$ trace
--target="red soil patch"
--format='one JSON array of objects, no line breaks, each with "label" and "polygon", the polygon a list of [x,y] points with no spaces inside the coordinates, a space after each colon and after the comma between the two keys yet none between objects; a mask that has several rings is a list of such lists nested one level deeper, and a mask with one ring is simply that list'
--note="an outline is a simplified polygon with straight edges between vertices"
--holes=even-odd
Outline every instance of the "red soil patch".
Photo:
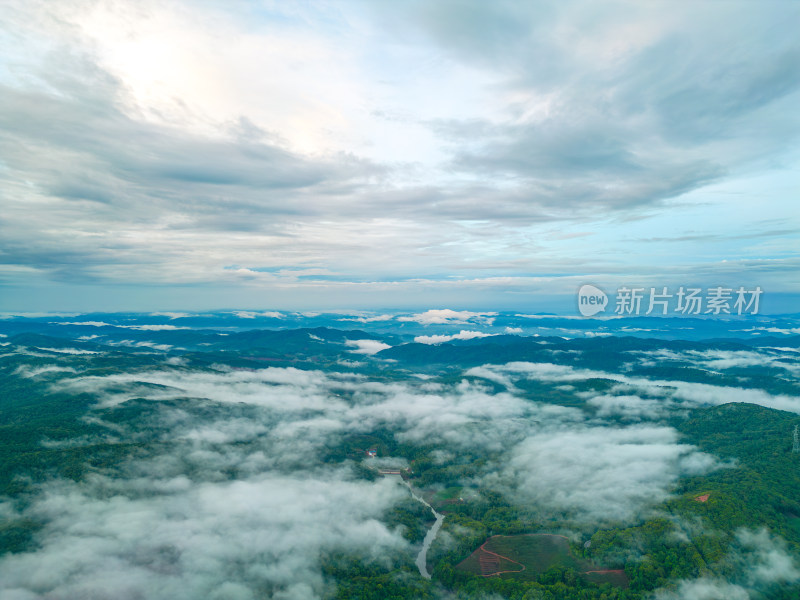
[{"label": "red soil patch", "polygon": [[[496,576],[505,573],[521,572],[526,568],[523,564],[501,555],[488,550],[485,547],[489,540],[487,540],[480,548],[479,562],[482,576],[487,577]],[[501,559],[520,566],[522,569],[514,570],[501,570],[500,565]]]},{"label": "red soil patch", "polygon": [[[554,566],[570,567],[578,571],[586,580],[598,584],[608,583],[616,587],[627,588],[629,583],[626,573],[621,569],[605,569],[599,568],[588,561],[577,558],[571,553],[568,544],[568,539],[564,536],[552,534],[523,534],[514,536],[495,535],[489,538],[468,557],[458,564],[458,568],[478,576],[489,577],[515,573],[525,580],[535,580],[537,575]],[[509,538],[515,538],[519,541],[530,538],[538,542],[533,545],[523,543],[511,546],[507,544],[490,545],[494,541],[505,541]],[[490,551],[487,546],[494,547]],[[509,554],[517,559],[509,558]]]},{"label": "red soil patch", "polygon": [[698,502],[705,502],[709,500],[710,494],[705,494],[695,498],[694,500]]}]

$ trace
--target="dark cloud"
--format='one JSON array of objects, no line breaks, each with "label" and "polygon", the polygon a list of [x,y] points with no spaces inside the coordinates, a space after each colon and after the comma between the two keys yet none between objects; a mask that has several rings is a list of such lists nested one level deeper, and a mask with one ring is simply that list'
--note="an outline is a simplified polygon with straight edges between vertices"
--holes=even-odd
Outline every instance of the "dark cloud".
[{"label": "dark cloud", "polygon": [[[60,4],[12,2],[4,16],[0,42],[9,53],[9,68],[0,75],[0,204],[0,278],[13,283],[36,277],[70,283],[111,282],[252,283],[258,269],[276,266],[329,269],[327,274],[289,278],[292,285],[310,281],[378,282],[414,279],[443,282],[455,271],[474,278],[552,272],[542,265],[558,265],[557,273],[622,272],[616,247],[607,241],[591,251],[551,252],[532,229],[545,223],[575,221],[604,229],[607,219],[632,220],[676,210],[668,202],[713,183],[780,163],[797,141],[800,43],[792,28],[800,9],[786,2],[749,3],[669,4],[563,2],[552,5],[448,0],[435,3],[352,3],[322,15],[305,8],[283,15],[287,31],[319,38],[353,33],[364,47],[348,47],[357,92],[349,100],[356,132],[306,153],[251,114],[203,115],[184,98],[169,98],[157,106],[140,106],[131,82],[107,63],[103,48],[71,16],[91,12],[92,1]],[[225,14],[227,32],[263,36],[268,15],[214,1],[195,6],[197,14]],[[480,95],[480,101],[461,101],[460,89],[406,88],[403,78],[441,67],[463,74],[465,93]],[[424,132],[430,147],[420,148],[419,157],[394,159],[380,127],[386,123]],[[169,11],[157,4],[111,3],[105,8],[130,20]],[[785,274],[786,266],[750,257],[736,264],[741,271]],[[285,84],[299,103],[315,92],[312,83],[300,77]],[[437,94],[452,94],[453,110],[427,114],[426,107],[444,101]],[[344,109],[319,97],[320,114]],[[252,90],[269,110],[272,100],[257,84]],[[708,273],[735,268],[715,263],[697,268]],[[238,275],[222,268],[233,263],[245,267]],[[492,228],[464,227],[463,223],[488,223]],[[269,287],[279,278],[260,278],[258,283]]]},{"label": "dark cloud", "polygon": [[769,3],[755,16],[747,3],[677,6],[658,3],[643,7],[624,2],[604,6],[602,11],[585,2],[560,3],[558,7],[499,2],[490,5],[462,2],[429,8],[417,5],[402,16],[460,61],[498,70],[507,89],[529,99],[509,102],[503,118],[430,123],[434,129],[454,142],[454,169],[508,179],[519,179],[529,192],[525,198],[506,196],[506,200],[540,207],[559,206],[572,210],[587,206],[622,209],[651,205],[691,191],[771,156],[781,156],[797,138],[800,123],[794,110],[800,85],[800,43],[789,31],[799,9],[784,3]]},{"label": "dark cloud", "polygon": [[[77,86],[77,90],[63,89],[59,91],[73,96],[26,92],[5,86],[0,94],[0,122],[9,165],[24,172],[35,172],[51,192],[65,191],[65,198],[83,198],[117,204],[122,209],[162,202],[161,208],[207,209],[220,211],[240,207],[269,209],[270,213],[299,214],[313,210],[312,206],[292,203],[285,193],[333,181],[361,177],[375,172],[367,162],[343,156],[340,162],[310,160],[273,145],[253,140],[218,141],[173,128],[133,120],[116,107],[112,96],[99,97],[82,94],[83,86]],[[237,198],[233,201],[213,203],[214,196]],[[84,62],[64,66],[71,71],[80,70]],[[282,192],[281,197],[271,194],[276,190]],[[49,158],[43,165],[42,156]]]}]

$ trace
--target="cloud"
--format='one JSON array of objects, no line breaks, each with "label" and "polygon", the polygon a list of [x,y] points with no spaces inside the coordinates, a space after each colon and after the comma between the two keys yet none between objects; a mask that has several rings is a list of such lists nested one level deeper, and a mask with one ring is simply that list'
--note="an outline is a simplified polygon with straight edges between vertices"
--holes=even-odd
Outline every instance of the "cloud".
[{"label": "cloud", "polygon": [[659,600],[750,600],[751,596],[745,588],[739,585],[731,583],[721,579],[708,577],[699,579],[681,582],[675,592],[657,591],[655,597]]},{"label": "cloud", "polygon": [[735,368],[756,366],[781,368],[790,371],[795,374],[800,374],[800,370],[796,365],[779,361],[780,357],[751,351],[734,351],[708,350],[706,351],[687,351],[686,356],[693,361],[699,361],[705,368],[720,370]]},{"label": "cloud", "polygon": [[735,402],[754,404],[800,414],[800,398],[784,395],[773,395],[759,389],[747,389],[724,386],[717,386],[706,384],[675,381],[654,381],[650,383],[639,381],[629,381],[631,386],[655,395],[671,395],[675,398],[699,405],[720,405]]},{"label": "cloud", "polygon": [[[641,356],[673,361],[682,361],[713,370],[723,370],[733,368],[762,367],[771,367],[784,369],[794,374],[798,374],[798,368],[791,362],[786,361],[786,352],[795,352],[791,349],[779,348],[762,348],[757,350],[739,350],[735,351],[711,349],[707,350],[687,350],[683,352],[677,352],[669,350],[639,351],[633,353]],[[657,361],[645,359],[640,363],[645,366],[657,365]],[[791,361],[791,354],[788,360]]]},{"label": "cloud", "polygon": [[[699,5],[597,6],[578,0],[549,7],[511,3],[345,3],[332,11],[315,4],[288,8],[277,2],[255,11],[245,4],[140,1],[136,10],[121,1],[56,3],[10,0],[5,7],[0,49],[14,67],[0,76],[0,181],[3,185],[0,276],[12,291],[1,299],[10,311],[30,298],[59,297],[76,305],[197,306],[224,305],[233,289],[244,308],[261,306],[264,298],[295,310],[324,301],[341,306],[420,305],[499,306],[498,297],[517,306],[569,287],[581,273],[607,273],[609,278],[693,275],[717,281],[721,272],[772,282],[786,290],[798,265],[790,253],[792,223],[768,246],[734,240],[737,229],[751,230],[756,220],[785,219],[791,208],[783,194],[766,192],[755,220],[750,216],[753,196],[781,187],[789,176],[797,133],[798,43],[790,24],[798,17],[794,3]],[[666,253],[642,252],[642,238],[658,240],[666,229],[689,229],[726,209],[732,220],[670,237],[685,238]],[[714,242],[700,260],[692,239]]]},{"label": "cloud", "polygon": [[[109,408],[139,398],[168,401],[190,398],[232,407],[252,406],[268,429],[257,438],[273,464],[310,464],[318,460],[317,451],[346,433],[369,432],[384,428],[391,431],[402,442],[445,444],[450,447],[487,449],[493,452],[502,452],[541,426],[584,421],[583,413],[576,409],[532,402],[510,393],[493,394],[486,386],[463,381],[450,387],[432,382],[408,380],[390,383],[369,380],[357,375],[306,371],[293,368],[271,368],[247,371],[219,367],[218,371],[204,371],[163,369],[103,376],[83,376],[60,381],[57,390],[98,396],[99,408]],[[201,439],[227,437],[228,425],[213,422],[183,430],[178,420],[171,430],[152,424],[153,435],[173,437],[178,435]]]},{"label": "cloud", "polygon": [[[468,373],[480,377],[490,378],[499,375],[513,378],[520,377],[551,382],[566,382],[593,379],[604,379],[618,383],[610,391],[630,395],[632,391],[676,401],[679,408],[681,403],[686,403],[690,406],[713,406],[736,402],[748,403],[793,412],[800,414],[800,398],[782,394],[774,395],[759,389],[750,389],[683,381],[650,379],[620,374],[548,363],[510,362],[504,365],[485,365],[477,369],[470,369]],[[610,401],[600,400],[600,404]]]},{"label": "cloud", "polygon": [[598,377],[605,378],[622,377],[616,375],[585,369],[580,369],[569,366],[550,363],[535,363],[514,361],[503,365],[485,365],[478,370],[470,369],[467,373],[479,375],[488,371],[504,373],[512,376],[558,382],[583,380]]},{"label": "cloud", "polygon": [[381,314],[383,315],[366,316],[348,317],[339,319],[337,320],[344,321],[353,321],[363,323],[382,322],[392,320],[394,317],[394,315],[388,314]]},{"label": "cloud", "polygon": [[[325,385],[329,381],[322,373],[315,371],[304,371],[293,368],[271,368],[254,371],[235,371],[222,366],[219,371],[156,370],[137,373],[120,373],[102,377],[96,376],[87,376],[63,382],[66,388],[78,392],[102,394],[106,389],[119,386],[145,384],[154,386],[146,397],[162,400],[183,397],[202,398],[226,404],[246,403],[261,406],[280,408],[287,413],[325,407]],[[132,399],[140,393],[137,388],[132,395],[122,397]],[[335,403],[328,406],[333,410],[342,405]]]},{"label": "cloud", "polygon": [[780,538],[772,536],[767,529],[755,531],[745,529],[738,532],[737,539],[743,550],[752,553],[747,557],[748,575],[751,582],[757,584],[787,584],[796,582],[800,580],[800,569],[796,560],[788,552],[786,543]]},{"label": "cloud", "polygon": [[478,323],[488,325],[492,324],[497,313],[491,312],[485,312],[455,311],[451,309],[431,309],[425,312],[409,316],[404,316],[398,317],[398,321],[412,322],[416,322],[422,325],[443,324],[459,324]]},{"label": "cloud", "polygon": [[[123,325],[107,323],[102,321],[84,321],[80,322],[56,322],[60,325],[79,326],[111,327],[147,331],[169,331],[190,329],[187,327],[182,327],[166,324],[152,324],[130,325]],[[81,339],[92,339],[92,337],[85,337]]]},{"label": "cloud", "polygon": [[479,338],[489,337],[496,334],[490,334],[478,331],[473,331],[461,330],[458,334],[444,335],[416,336],[413,342],[425,344],[438,344],[455,340],[467,340]]},{"label": "cloud", "polygon": [[733,549],[723,561],[728,564],[733,572],[728,580],[707,576],[692,580],[680,581],[675,590],[657,590],[655,596],[657,600],[726,600],[730,598],[746,600],[756,597],[766,596],[780,586],[784,587],[800,581],[800,570],[795,559],[789,552],[785,541],[778,537],[771,535],[766,529],[754,530],[744,528],[737,531]]},{"label": "cloud", "polygon": [[69,373],[73,374],[77,373],[76,369],[70,367],[66,367],[58,365],[41,365],[37,366],[21,365],[15,369],[14,374],[27,378],[34,378],[42,375],[46,375],[64,373]]},{"label": "cloud", "polygon": [[699,452],[692,446],[678,443],[678,433],[672,428],[647,425],[622,428],[599,427],[544,433],[532,436],[514,448],[505,473],[516,482],[516,494],[520,500],[530,502],[554,513],[576,514],[579,518],[594,522],[625,521],[641,515],[641,511],[666,499],[672,486],[682,474],[704,472],[716,466],[715,458]]},{"label": "cloud", "polygon": [[364,339],[366,340],[347,340],[346,345],[357,348],[351,352],[358,354],[366,354],[371,355],[391,347],[390,345],[376,340]]},{"label": "cloud", "polygon": [[597,416],[604,417],[618,416],[625,419],[637,421],[642,419],[655,420],[668,416],[673,407],[662,399],[656,400],[645,400],[638,396],[626,395],[603,395],[589,398],[586,403],[597,408]]},{"label": "cloud", "polygon": [[58,353],[62,354],[83,355],[99,354],[99,352],[82,349],[70,348],[47,348],[41,347],[40,350]]},{"label": "cloud", "polygon": [[[484,446],[499,451],[509,439],[525,437],[533,414],[559,420],[581,418],[575,409],[539,406],[508,394],[488,396],[484,387],[463,383],[451,388],[430,382],[382,383],[356,375],[285,369],[195,371],[178,367],[101,376],[70,377],[53,384],[55,390],[96,395],[99,403],[93,411],[98,415],[120,403],[145,399],[165,404],[141,415],[137,422],[109,425],[107,441],[132,440],[151,455],[124,463],[115,474],[96,474],[79,483],[52,481],[45,484],[22,516],[47,522],[37,550],[0,559],[0,580],[5,592],[27,593],[36,598],[50,595],[183,598],[223,596],[233,591],[245,597],[257,590],[267,590],[272,597],[321,597],[329,584],[320,573],[319,556],[327,551],[354,553],[369,561],[411,553],[400,534],[381,525],[382,514],[408,493],[390,478],[371,483],[355,480],[348,467],[320,463],[325,447],[350,433],[387,427],[405,442],[447,444],[449,448]],[[386,464],[402,465],[401,458]]]},{"label": "cloud", "polygon": [[[674,13],[661,6],[632,13],[624,3],[598,12],[585,2],[571,2],[556,8],[522,7],[509,3],[496,3],[489,7],[475,5],[454,17],[449,4],[398,14],[460,59],[506,71],[514,93],[508,93],[509,113],[461,120],[454,119],[437,121],[438,131],[460,147],[452,164],[457,168],[511,178],[522,178],[530,188],[513,195],[512,203],[527,196],[541,207],[568,198],[572,207],[591,199],[596,205],[617,208],[657,202],[721,178],[730,169],[758,159],[755,148],[744,148],[748,142],[777,153],[787,148],[794,133],[760,135],[750,129],[787,113],[790,98],[797,95],[796,77],[798,45],[784,36],[788,30],[778,22],[780,10],[754,19],[742,5],[730,5],[721,11],[686,6]],[[728,52],[730,35],[770,64],[766,71],[757,68],[739,52]],[[595,26],[591,31],[578,28],[573,11],[588,11]],[[728,135],[735,125],[743,128],[733,137]],[[693,151],[682,155],[678,149],[690,145]],[[737,72],[738,78],[725,78],[729,72]]]},{"label": "cloud", "polygon": [[[230,597],[320,598],[330,593],[331,585],[321,571],[320,556],[340,552],[383,564],[413,555],[401,533],[383,526],[384,514],[409,493],[391,477],[371,482],[356,479],[349,465],[322,461],[328,442],[335,444],[351,432],[365,431],[394,417],[393,411],[406,411],[397,429],[414,428],[424,413],[443,420],[432,431],[441,434],[447,418],[441,414],[445,399],[435,406],[424,406],[429,397],[421,396],[412,408],[404,400],[415,393],[404,385],[375,383],[356,375],[286,369],[194,371],[180,366],[101,376],[69,377],[53,383],[53,390],[95,395],[99,403],[86,418],[108,432],[101,438],[107,443],[136,442],[143,452],[116,467],[93,474],[78,483],[54,479],[41,485],[31,503],[14,518],[30,518],[46,523],[36,550],[0,558],[0,595],[31,597],[165,598]],[[139,398],[154,402],[133,422],[108,423],[101,418],[106,410]],[[477,424],[487,415],[486,402],[467,401],[461,410]],[[520,400],[508,399],[516,406],[525,406]],[[402,465],[399,458],[386,464]],[[19,377],[30,373],[20,367]]]},{"label": "cloud", "polygon": [[[627,519],[667,496],[670,487],[680,475],[704,473],[718,463],[711,457],[679,443],[675,429],[655,425],[623,427],[588,425],[585,413],[577,409],[533,402],[518,396],[508,374],[530,372],[530,366],[519,363],[500,371],[484,367],[468,370],[465,375],[490,378],[506,385],[507,392],[491,393],[483,386],[466,380],[452,387],[426,381],[383,383],[359,377],[277,368],[248,371],[221,370],[216,372],[158,371],[100,377],[79,377],[60,384],[60,389],[87,392],[106,390],[104,404],[110,406],[138,397],[155,399],[204,398],[230,406],[248,405],[268,412],[257,429],[240,422],[209,423],[171,430],[170,436],[223,444],[257,438],[272,465],[314,464],[317,451],[343,434],[388,428],[400,442],[493,452],[505,457],[487,467],[487,482],[492,479],[491,471],[502,471],[502,482],[521,500],[550,511],[559,506],[584,518]],[[598,417],[622,415],[633,420],[663,417],[667,408],[634,396],[597,396]],[[571,381],[587,375],[554,365],[539,365],[538,373],[549,373],[560,381]],[[534,481],[548,484],[537,488]]]},{"label": "cloud", "polygon": [[[54,391],[93,395],[98,402],[86,418],[106,429],[105,442],[131,441],[148,452],[108,472],[96,473],[79,483],[52,481],[42,486],[23,516],[46,521],[39,550],[0,559],[0,585],[39,597],[53,595],[105,597],[113,580],[115,597],[223,597],[268,589],[274,597],[321,597],[329,587],[319,568],[319,555],[349,549],[370,561],[410,553],[400,534],[381,525],[382,514],[406,495],[387,479],[372,483],[356,480],[348,465],[331,463],[326,454],[349,436],[386,429],[398,442],[435,449],[433,459],[478,454],[487,460],[464,484],[484,484],[545,515],[563,514],[585,522],[628,520],[645,514],[667,497],[679,476],[703,474],[719,466],[717,459],[681,442],[675,429],[660,424],[609,425],[602,418],[661,419],[650,400],[629,394],[590,397],[598,413],[538,402],[520,394],[513,383],[526,376],[561,383],[599,376],[600,372],[546,364],[518,363],[471,368],[460,381],[443,383],[432,377],[374,378],[358,374],[288,368],[236,369],[219,365],[203,370],[162,362],[158,367],[100,376],[74,373],[50,384]],[[103,414],[125,403],[136,403],[142,414],[133,422],[104,423]],[[775,557],[773,578],[789,576],[793,571]],[[506,390],[498,393],[479,378],[504,383]],[[402,459],[390,456],[386,464],[403,465]],[[742,545],[756,543],[742,537]]]},{"label": "cloud", "polygon": [[170,331],[190,329],[187,327],[180,327],[172,325],[166,324],[147,324],[143,325],[113,325],[117,327],[145,331]]},{"label": "cloud", "polygon": [[159,344],[154,342],[148,341],[118,340],[120,341],[108,341],[107,344],[113,346],[123,346],[135,348],[147,348],[162,352],[168,351],[174,347],[168,344]]},{"label": "cloud", "polygon": [[98,476],[80,484],[61,482],[48,484],[24,514],[46,521],[38,551],[9,555],[0,560],[0,581],[5,593],[29,594],[29,598],[62,597],[133,598],[252,598],[259,588],[272,597],[294,598],[303,590],[306,598],[320,598],[327,587],[318,567],[321,553],[335,551],[357,554],[370,561],[406,549],[406,542],[379,522],[383,512],[408,494],[394,481],[386,479],[371,483],[351,480],[347,470],[292,476],[264,474],[237,481],[193,483],[183,475],[159,476],[157,469],[145,479],[122,481]]},{"label": "cloud", "polygon": [[778,333],[786,335],[800,334],[800,328],[790,328],[768,327],[755,327],[743,331],[758,332],[762,331],[770,333]]}]

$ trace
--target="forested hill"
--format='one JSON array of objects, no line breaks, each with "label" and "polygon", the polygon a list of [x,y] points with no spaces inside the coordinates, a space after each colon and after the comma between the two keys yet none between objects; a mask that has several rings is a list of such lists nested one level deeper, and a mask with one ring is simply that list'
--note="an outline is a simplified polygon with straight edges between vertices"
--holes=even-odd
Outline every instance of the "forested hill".
[{"label": "forested hill", "polygon": [[[800,592],[800,452],[794,452],[794,431],[800,423],[800,367],[795,334],[773,339],[745,334],[703,341],[608,335],[570,338],[499,333],[458,340],[459,330],[419,331],[385,323],[335,329],[329,319],[312,327],[265,329],[224,326],[199,329],[127,316],[103,321],[72,317],[75,324],[12,319],[0,322],[0,576],[0,597],[110,597],[108,582],[126,581],[133,597],[161,598],[159,590],[189,589],[198,597],[285,597],[300,584],[308,598],[468,598],[551,599],[796,598]],[[445,519],[424,557],[431,580],[417,567],[423,540],[434,522],[431,510],[412,496],[409,487]]]}]

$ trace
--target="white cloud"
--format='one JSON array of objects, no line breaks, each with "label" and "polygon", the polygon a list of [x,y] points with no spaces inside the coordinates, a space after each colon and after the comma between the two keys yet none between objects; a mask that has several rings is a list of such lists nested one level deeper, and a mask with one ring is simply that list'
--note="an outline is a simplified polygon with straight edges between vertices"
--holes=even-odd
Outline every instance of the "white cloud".
[{"label": "white cloud", "polygon": [[74,368],[55,365],[43,365],[37,366],[21,365],[13,372],[17,375],[27,378],[33,378],[41,375],[60,374],[67,373],[76,374],[77,372]]},{"label": "white cloud", "polygon": [[264,317],[280,319],[285,318],[285,316],[283,313],[276,311],[265,311],[259,314]]},{"label": "white cloud", "polygon": [[751,596],[744,587],[718,578],[705,577],[700,579],[681,582],[676,591],[657,591],[655,596],[656,600],[751,600]]},{"label": "white cloud", "polygon": [[[758,366],[780,368],[795,373],[800,373],[800,369],[792,362],[787,362],[782,355],[793,350],[785,348],[763,348],[758,350],[739,350],[735,351],[711,349],[707,350],[689,350],[682,352],[677,352],[669,350],[641,351],[631,352],[634,354],[655,359],[644,358],[640,363],[646,366],[651,366],[657,364],[657,360],[681,361],[712,370]],[[791,355],[788,360],[793,361]]]},{"label": "white cloud", "polygon": [[766,528],[756,531],[744,529],[738,532],[737,539],[745,551],[752,553],[748,556],[749,577],[752,583],[781,584],[793,583],[800,580],[800,569],[795,558],[787,552],[786,544],[782,539],[772,536]]},{"label": "white cloud", "polygon": [[474,367],[467,370],[464,374],[470,376],[477,377],[498,383],[506,387],[509,391],[513,391],[515,389],[511,376],[492,368],[489,366],[483,366],[481,367]]},{"label": "white cloud", "polygon": [[159,344],[154,342],[148,341],[119,340],[121,341],[110,341],[106,344],[113,346],[123,346],[135,348],[147,348],[163,352],[169,351],[174,346],[167,344]]},{"label": "white cloud", "polygon": [[364,354],[371,355],[391,347],[390,345],[376,340],[365,339],[363,340],[347,340],[346,345],[357,348],[351,352],[358,354]]},{"label": "white cloud", "polygon": [[744,329],[743,331],[753,332],[757,332],[778,333],[786,335],[793,335],[800,334],[800,328],[790,328],[768,327],[755,327],[748,329]]},{"label": "white cloud", "polygon": [[514,377],[523,377],[552,382],[563,382],[593,379],[602,379],[618,382],[612,391],[627,394],[635,392],[666,398],[692,405],[703,405],[710,406],[738,402],[754,404],[800,414],[800,398],[786,395],[772,395],[760,389],[752,389],[673,380],[649,379],[587,369],[579,369],[564,365],[545,363],[513,362],[503,365],[485,365],[479,370],[468,371],[477,376],[486,376],[488,372],[499,373]]},{"label": "white cloud", "polygon": [[779,361],[778,357],[753,351],[734,351],[709,350],[705,351],[690,351],[686,353],[690,360],[698,361],[704,366],[710,369],[722,370],[730,368],[757,366],[776,367],[800,374],[800,368],[795,364]]},{"label": "white cloud", "polygon": [[254,589],[270,590],[270,597],[289,597],[302,585],[309,599],[322,597],[326,584],[319,570],[319,556],[327,550],[359,554],[368,560],[406,549],[406,542],[379,522],[383,512],[408,494],[397,482],[387,478],[371,483],[350,480],[346,470],[290,475],[264,474],[237,481],[194,483],[184,476],[160,477],[156,471],[146,479],[124,481],[95,477],[81,484],[61,482],[48,484],[24,514],[46,521],[39,550],[6,556],[0,560],[0,589],[33,598],[57,597],[97,597],[171,599],[254,597]]},{"label": "white cloud", "polygon": [[[270,423],[280,423],[263,440],[273,451],[275,458],[307,451],[314,451],[342,432],[371,431],[384,427],[394,431],[397,438],[415,443],[425,441],[466,448],[478,446],[500,451],[521,440],[540,422],[549,424],[580,422],[585,418],[581,410],[531,402],[509,393],[491,394],[483,385],[474,385],[464,381],[455,386],[445,386],[425,380],[388,383],[367,380],[359,376],[298,370],[293,368],[270,368],[252,371],[221,369],[216,371],[159,370],[104,376],[84,376],[59,382],[58,390],[97,394],[101,406],[110,407],[135,398],[147,398],[158,401],[185,398],[207,399],[221,404],[235,406],[248,405],[268,411]],[[192,436],[206,436],[196,432]]]},{"label": "white cloud", "polygon": [[796,560],[788,551],[786,542],[780,538],[772,535],[765,529],[757,530],[741,529],[736,532],[734,548],[723,561],[731,566],[732,573],[728,580],[709,576],[679,582],[676,590],[657,590],[655,596],[656,600],[745,600],[770,596],[770,592],[780,587],[795,584],[800,580],[800,571]]},{"label": "white cloud", "polygon": [[349,368],[357,368],[365,365],[364,361],[354,361],[342,359],[337,360],[337,364]]},{"label": "white cloud", "polygon": [[573,429],[533,435],[514,448],[505,473],[516,482],[518,497],[555,513],[574,513],[580,518],[595,522],[625,520],[640,516],[642,511],[666,499],[672,486],[683,473],[690,472],[694,474],[703,467],[707,470],[716,464],[713,458],[698,452],[693,446],[678,443],[678,433],[670,427],[646,426],[634,426],[623,428],[601,427]]},{"label": "white cloud", "polygon": [[47,348],[41,347],[40,350],[42,350],[57,353],[77,355],[86,355],[99,354],[99,352],[82,349],[70,348]]},{"label": "white cloud", "polygon": [[281,319],[285,318],[284,313],[276,311],[266,311],[262,312],[250,311],[234,311],[233,314],[239,318],[250,319],[254,319],[258,317],[263,317]]},{"label": "white cloud", "polygon": [[631,420],[640,420],[644,419],[655,420],[669,415],[672,405],[663,399],[653,400],[648,400],[632,395],[604,395],[590,397],[586,403],[597,408],[597,415],[601,417],[619,416]]},{"label": "white cloud", "polygon": [[409,316],[404,316],[398,317],[398,321],[412,322],[416,322],[422,325],[443,324],[461,324],[476,323],[488,325],[492,324],[497,313],[493,312],[482,312],[456,311],[449,309],[431,309],[425,312]]},{"label": "white cloud", "polygon": [[[126,325],[112,324],[101,321],[84,321],[82,322],[57,322],[56,324],[62,325],[83,326],[106,327],[111,327],[147,331],[160,331],[164,330],[169,331],[183,329],[190,329],[187,327],[182,327],[166,324],[154,324],[132,325]],[[91,339],[98,336],[86,336],[80,339]]]},{"label": "white cloud", "polygon": [[514,361],[503,365],[484,365],[484,369],[507,374],[548,381],[574,381],[597,377],[610,378],[616,376],[588,369],[577,369],[570,366],[547,363],[535,363]]},{"label": "white cloud", "polygon": [[[123,373],[100,377],[92,376],[73,379],[62,384],[68,389],[93,393],[101,393],[107,388],[121,385],[151,384],[159,387],[151,390],[147,397],[163,400],[183,397],[204,398],[227,404],[236,404],[243,402],[254,405],[278,408],[290,412],[326,408],[325,387],[327,380],[323,374],[315,371],[304,371],[292,368],[269,368],[256,371],[234,371],[226,369],[219,371],[184,371],[160,370],[137,373]],[[121,394],[113,396],[115,403],[137,396],[142,391],[137,389],[130,395]],[[332,403],[329,407],[333,411],[342,404]]]},{"label": "white cloud", "polygon": [[[515,363],[505,366],[483,366],[465,374],[505,383],[508,391],[492,394],[487,386],[467,380],[445,385],[431,378],[389,382],[372,380],[359,374],[310,371],[291,368],[191,370],[166,368],[105,376],[72,377],[53,384],[55,390],[94,394],[105,408],[136,398],[171,401],[137,431],[109,427],[109,435],[170,442],[171,453],[129,465],[124,480],[94,479],[77,487],[65,486],[35,505],[57,502],[62,514],[43,535],[46,543],[35,557],[26,555],[1,564],[24,588],[36,578],[66,581],[72,591],[98,590],[105,580],[90,564],[114,573],[124,571],[132,589],[139,589],[154,564],[188,586],[219,585],[216,575],[195,581],[199,564],[209,573],[226,573],[226,581],[247,587],[255,580],[276,582],[288,594],[290,582],[274,570],[253,566],[254,572],[230,578],[227,564],[261,553],[283,569],[295,569],[316,595],[322,583],[314,560],[326,542],[305,542],[305,533],[346,511],[343,522],[367,530],[358,547],[369,553],[371,535],[383,549],[396,548],[393,534],[370,522],[371,508],[350,509],[355,497],[385,507],[394,502],[394,492],[374,490],[348,479],[346,470],[332,472],[320,462],[324,448],[337,443],[343,435],[388,428],[399,442],[439,446],[439,456],[480,450],[494,456],[473,479],[509,493],[520,502],[544,513],[565,512],[580,520],[624,520],[645,514],[668,495],[671,487],[680,475],[697,475],[719,466],[715,458],[680,442],[675,429],[657,425],[600,426],[579,409],[539,403],[517,395],[513,383],[518,377],[535,376],[566,382],[598,373],[554,365]],[[599,411],[643,419],[658,415],[651,402],[634,396],[618,397],[594,397]],[[159,528],[155,541],[123,530],[125,518],[110,524],[112,512],[130,517],[132,529],[139,518],[155,518]],[[279,541],[292,534],[299,556],[274,556],[261,545],[259,534]],[[95,512],[94,528],[82,518],[79,528],[66,531],[66,523],[77,511]],[[76,531],[88,532],[84,554],[63,559],[62,552],[78,543]],[[343,506],[323,508],[303,494],[322,494],[333,498]],[[49,579],[33,563],[46,565],[62,559]],[[235,549],[229,551],[215,536],[224,529]],[[189,543],[219,545],[219,550],[187,549]],[[160,582],[158,572],[155,580],[172,592],[175,581]],[[140,564],[142,555],[152,556],[155,563]],[[230,506],[221,508],[215,499],[228,498]],[[202,407],[202,418],[193,415],[194,406]],[[238,472],[238,482],[229,481],[231,471]],[[208,597],[217,587],[201,589]],[[261,511],[275,512],[260,520]],[[302,511],[321,511],[319,517]]]},{"label": "white cloud", "polygon": [[455,340],[465,340],[488,337],[496,334],[490,334],[478,331],[461,330],[458,334],[444,335],[416,336],[414,342],[431,345],[438,344]]},{"label": "white cloud", "polygon": [[353,321],[363,323],[382,322],[392,320],[394,317],[394,315],[388,314],[381,314],[383,315],[367,316],[359,316],[343,318],[337,319],[340,321]]},{"label": "white cloud", "polygon": [[182,330],[191,329],[188,327],[182,327],[166,324],[146,324],[144,325],[114,325],[117,327],[136,330],[149,331],[167,331]]}]

